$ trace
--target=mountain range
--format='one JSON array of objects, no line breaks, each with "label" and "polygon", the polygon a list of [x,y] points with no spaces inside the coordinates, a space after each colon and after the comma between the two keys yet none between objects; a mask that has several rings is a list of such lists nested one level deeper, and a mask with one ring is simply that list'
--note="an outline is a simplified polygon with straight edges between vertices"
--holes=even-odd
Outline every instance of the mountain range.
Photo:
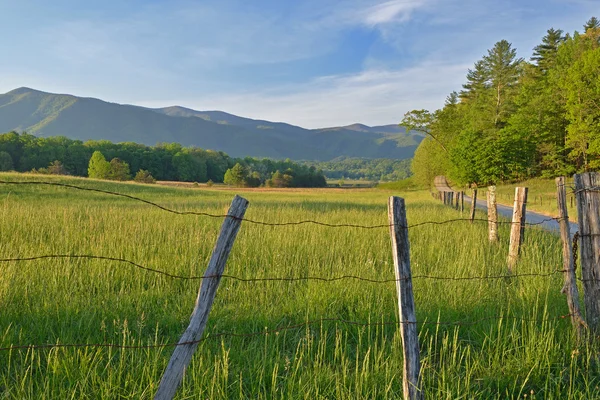
[{"label": "mountain range", "polygon": [[137,106],[112,103],[93,98],[78,97],[66,94],[54,94],[23,87],[0,95],[0,132],[14,131],[25,132],[41,137],[60,136],[83,140],[107,140],[115,142],[135,142],[150,145],[165,142],[176,142],[186,146],[193,146],[225,152],[232,156],[239,157],[249,156],[299,160],[330,160],[340,156],[353,157],[403,159],[412,157],[416,148],[423,137],[419,134],[407,133],[403,128],[396,125],[388,125],[371,127],[361,124],[319,129],[307,129],[284,123],[246,118],[219,111],[199,111],[178,106],[154,109]]}]

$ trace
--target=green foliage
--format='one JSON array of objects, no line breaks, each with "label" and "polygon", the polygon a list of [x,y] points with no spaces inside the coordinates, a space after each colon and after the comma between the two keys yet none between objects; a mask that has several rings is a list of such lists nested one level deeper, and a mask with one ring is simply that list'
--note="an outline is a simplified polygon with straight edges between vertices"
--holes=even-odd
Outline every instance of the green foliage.
[{"label": "green foliage", "polygon": [[4,151],[0,151],[0,171],[9,171],[14,170],[14,164],[11,156],[8,152]]},{"label": "green foliage", "polygon": [[430,187],[431,183],[427,181],[426,185],[421,185],[415,181],[414,177],[410,177],[396,182],[391,182],[381,183],[377,185],[377,189],[386,190],[403,191],[407,191],[422,190]]},{"label": "green foliage", "polygon": [[101,179],[109,179],[111,172],[111,165],[100,151],[95,151],[92,156],[89,162],[88,173],[89,178]]},{"label": "green foliage", "polygon": [[[57,161],[61,162],[66,172],[73,175],[87,176],[93,153],[98,152],[104,157],[101,161],[96,154],[93,168],[92,175],[101,179],[129,179],[130,171],[146,170],[157,180],[174,180],[190,182],[223,182],[226,171],[238,162],[248,170],[245,186],[257,186],[263,184],[277,170],[292,170],[294,178],[292,186],[309,187],[319,187],[326,186],[325,179],[321,172],[310,166],[300,165],[289,160],[279,161],[247,157],[243,159],[232,159],[226,153],[192,147],[184,147],[177,143],[162,143],[152,147],[130,142],[114,143],[104,140],[83,142],[62,137],[39,138],[28,134],[19,134],[15,132],[0,134],[0,153],[5,151],[11,158],[15,169],[20,172],[35,170],[42,173],[50,163]],[[116,159],[115,174],[110,175],[110,167],[106,167],[106,159]],[[122,163],[127,164],[129,169],[125,169]]]},{"label": "green foliage", "polygon": [[[175,107],[164,109],[152,109],[110,103],[95,99],[80,98],[76,96],[45,93],[25,87],[0,95],[0,132],[16,129],[23,130],[41,137],[67,135],[71,138],[100,138],[114,142],[144,141],[147,145],[168,141],[175,141],[205,148],[220,149],[235,157],[253,156],[280,159],[287,157],[298,160],[329,160],[342,155],[356,157],[385,158],[399,159],[411,157],[421,138],[389,127],[361,129],[346,127],[312,130],[286,124],[252,120],[220,112],[198,112]],[[149,164],[136,164],[121,154],[111,154],[102,149],[96,148],[88,153],[88,161],[93,151],[100,150],[108,160],[117,157],[129,163],[133,172],[141,168],[150,170],[156,178],[170,180],[179,178],[159,176]],[[71,173],[84,176],[83,171],[74,171],[71,165],[56,155],[44,162],[33,160],[27,165],[22,165],[25,171],[46,166],[50,162],[59,158]],[[208,178],[216,182],[222,182],[225,171],[233,165],[218,164],[213,172],[208,165]]]},{"label": "green foliage", "polygon": [[290,187],[292,184],[293,180],[293,176],[276,171],[272,175],[271,180],[270,178],[267,182],[267,186],[270,187],[281,188]]},{"label": "green foliage", "polygon": [[234,166],[226,171],[224,179],[224,184],[232,186],[246,186],[246,179],[248,175],[247,170],[240,163],[236,163]]},{"label": "green foliage", "polygon": [[[451,95],[443,108],[432,113],[422,110],[416,110],[406,115],[404,123],[411,128],[420,127],[448,150],[446,156],[442,148],[436,148],[424,141],[414,157],[413,166],[417,181],[424,182],[442,171],[457,183],[484,185],[522,180],[535,177],[552,177],[600,168],[600,74],[600,28],[596,19],[592,18],[586,25],[584,34],[563,35],[561,30],[549,29],[539,45],[535,47],[530,64],[517,57],[515,49],[505,40],[499,41],[469,70],[458,103],[455,93]],[[450,167],[445,156],[453,163]]]},{"label": "green foliage", "polygon": [[141,169],[135,174],[134,181],[141,183],[145,183],[152,184],[156,182],[156,179],[151,175],[149,171]]},{"label": "green foliage", "polygon": [[118,158],[113,158],[110,162],[110,168],[109,179],[114,180],[120,181],[124,181],[130,179],[130,171],[129,164],[123,161]]},{"label": "green foliage", "polygon": [[65,167],[64,166],[61,161],[57,160],[55,160],[47,167],[48,173],[54,175],[67,175],[69,174]]},{"label": "green foliage", "polygon": [[435,177],[439,175],[447,175],[450,171],[451,165],[447,155],[438,142],[430,138],[426,138],[418,147],[411,165],[413,176],[412,178],[415,183],[424,187],[428,187],[432,185]]},{"label": "green foliage", "polygon": [[303,161],[302,164],[314,168],[328,179],[333,180],[343,178],[355,180],[361,179],[375,181],[379,180],[384,181],[394,181],[404,179],[411,175],[410,167],[411,159],[398,160],[386,159],[373,159],[359,158],[339,157],[328,162]]}]

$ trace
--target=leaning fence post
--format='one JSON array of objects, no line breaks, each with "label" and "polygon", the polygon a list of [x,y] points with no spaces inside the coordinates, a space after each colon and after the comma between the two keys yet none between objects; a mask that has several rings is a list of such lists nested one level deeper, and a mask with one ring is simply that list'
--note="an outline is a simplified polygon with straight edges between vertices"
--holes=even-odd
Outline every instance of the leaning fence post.
[{"label": "leaning fence post", "polygon": [[477,188],[473,188],[472,191],[472,196],[470,210],[470,222],[473,223],[475,216],[476,209],[477,195]]},{"label": "leaning fence post", "polygon": [[574,175],[579,228],[580,246],[580,261],[582,273],[584,293],[584,300],[587,322],[591,330],[597,334],[600,332],[600,208],[600,173],[593,172]]},{"label": "leaning fence post", "polygon": [[517,262],[524,236],[526,216],[526,209],[528,188],[524,187],[517,187],[515,190],[515,195],[510,235],[510,239],[508,259],[508,270],[512,273]]},{"label": "leaning fence post", "polygon": [[245,199],[236,195],[231,204],[227,216],[223,222],[220,233],[204,276],[211,276],[202,280],[194,309],[188,326],[174,350],[160,383],[154,399],[159,400],[169,400],[173,398],[182,379],[185,369],[189,364],[207,323],[208,318],[226,262],[233,245],[249,202]]},{"label": "leaning fence post", "polygon": [[579,293],[576,280],[575,267],[572,249],[572,244],[566,198],[565,177],[559,177],[555,180],[557,188],[557,204],[559,215],[559,219],[560,231],[563,248],[563,265],[564,279],[565,283],[562,292],[566,293],[568,306],[572,324],[577,334],[578,339],[582,334],[582,328],[587,326],[581,315],[579,300]]},{"label": "leaning fence post", "polygon": [[405,400],[423,399],[420,378],[420,360],[419,355],[418,332],[416,322],[415,307],[412,283],[407,219],[404,199],[393,196],[389,198],[388,209],[394,266],[398,296],[401,335],[403,344],[404,365],[403,372],[403,396]]},{"label": "leaning fence post", "polygon": [[498,230],[497,213],[496,190],[496,186],[489,186],[487,193],[488,222],[488,237],[490,242],[498,242]]}]

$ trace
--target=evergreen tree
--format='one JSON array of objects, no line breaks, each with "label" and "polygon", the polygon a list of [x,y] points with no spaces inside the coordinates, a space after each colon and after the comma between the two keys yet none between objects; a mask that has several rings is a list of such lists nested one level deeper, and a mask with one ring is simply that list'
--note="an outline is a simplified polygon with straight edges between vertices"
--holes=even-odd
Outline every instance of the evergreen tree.
[{"label": "evergreen tree", "polygon": [[595,17],[591,17],[586,23],[584,26],[584,33],[588,33],[586,32],[591,29],[596,29],[600,28],[600,20],[599,20]]},{"label": "evergreen tree", "polygon": [[563,34],[563,30],[551,28],[547,32],[547,33],[542,39],[542,43],[534,48],[534,52],[530,61],[534,62],[542,73],[546,73],[555,65],[559,46],[566,39]]},{"label": "evergreen tree", "polygon": [[519,79],[520,73],[520,65],[523,59],[516,59],[516,49],[512,48],[511,44],[505,40],[500,40],[494,46],[483,59],[485,67],[488,72],[490,86],[494,93],[494,126],[499,127],[504,126],[512,107],[514,98],[516,93],[515,89]]}]

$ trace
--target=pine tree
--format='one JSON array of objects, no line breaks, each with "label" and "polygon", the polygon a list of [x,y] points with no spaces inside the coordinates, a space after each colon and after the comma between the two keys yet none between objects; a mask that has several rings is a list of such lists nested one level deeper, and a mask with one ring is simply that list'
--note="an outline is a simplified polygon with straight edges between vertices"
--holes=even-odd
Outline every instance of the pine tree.
[{"label": "pine tree", "polygon": [[600,20],[599,20],[595,17],[591,17],[586,23],[584,26],[584,33],[591,29],[596,29],[600,28]]},{"label": "pine tree", "polygon": [[558,46],[566,40],[562,30],[552,28],[547,31],[547,34],[542,39],[542,43],[534,48],[534,52],[531,61],[535,63],[540,71],[540,72],[545,73],[555,65],[558,51]]},{"label": "pine tree", "polygon": [[483,61],[488,73],[491,88],[494,90],[494,126],[499,127],[504,126],[514,99],[516,86],[518,82],[520,73],[520,65],[524,59],[516,58],[516,51],[509,42],[505,40],[501,40],[495,44],[491,50],[488,50],[488,55],[484,57]]},{"label": "pine tree", "polygon": [[478,60],[475,64],[473,69],[469,69],[467,73],[467,83],[462,85],[464,90],[460,92],[461,99],[468,101],[476,101],[479,96],[488,86],[489,75],[483,60]]}]

